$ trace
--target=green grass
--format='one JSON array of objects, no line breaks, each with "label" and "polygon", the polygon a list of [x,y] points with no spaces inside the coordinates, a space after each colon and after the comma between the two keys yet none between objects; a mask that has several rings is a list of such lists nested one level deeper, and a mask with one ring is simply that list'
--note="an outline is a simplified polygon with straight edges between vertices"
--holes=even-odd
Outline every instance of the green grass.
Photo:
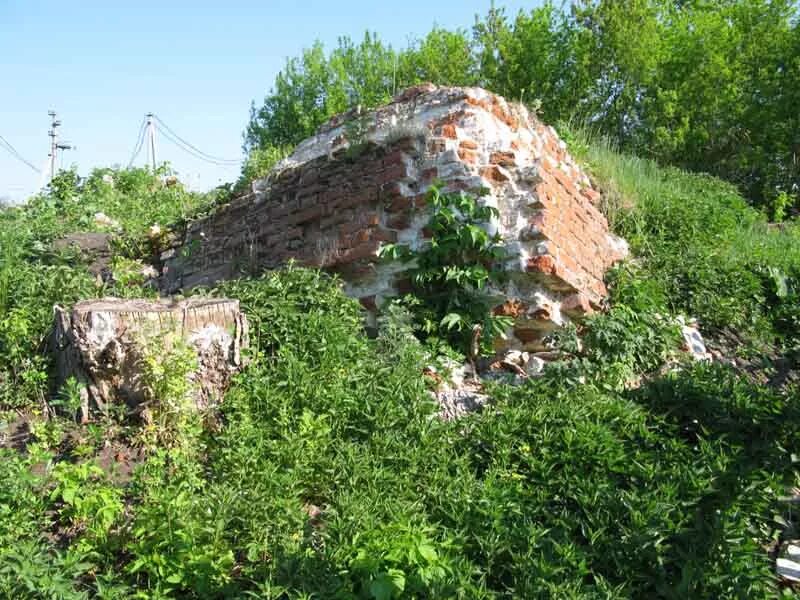
[{"label": "green grass", "polygon": [[[208,293],[240,298],[251,322],[253,343],[250,366],[234,380],[217,427],[204,426],[200,418],[177,419],[169,436],[147,437],[132,423],[105,420],[84,428],[30,414],[36,436],[25,452],[3,450],[0,466],[0,597],[23,598],[770,598],[779,593],[768,549],[788,526],[778,498],[799,481],[792,462],[800,427],[800,393],[753,383],[727,366],[691,364],[679,352],[673,314],[698,316],[706,334],[734,327],[748,345],[796,358],[798,339],[797,226],[775,231],[727,185],[710,178],[657,167],[573,134],[570,143],[609,194],[612,226],[630,241],[636,258],[610,274],[611,308],[584,325],[579,349],[576,330],[563,332],[558,343],[575,355],[522,386],[492,385],[493,405],[455,422],[440,422],[420,371],[432,358],[429,348],[415,341],[401,315],[383,320],[376,340],[364,336],[358,303],[343,296],[338,282],[319,272],[291,267],[254,279],[226,283]],[[69,206],[64,224],[58,224],[48,196],[26,209],[0,214],[0,237],[24,241],[3,246],[0,291],[0,366],[31,386],[8,385],[3,403],[24,408],[46,391],[46,362],[39,343],[50,323],[49,305],[99,293],[142,293],[131,279],[126,290],[96,287],[79,261],[50,254],[46,243],[99,209],[122,222],[117,253],[138,260],[145,246],[134,243],[155,219],[164,224],[207,206],[208,198],[147,200],[145,212],[126,219],[146,191],[102,201],[84,186],[83,207]],[[108,444],[141,445],[144,460],[129,482],[93,467]],[[30,371],[24,360],[43,361]]]},{"label": "green grass", "polygon": [[[780,227],[768,224],[766,216],[750,207],[733,186],[710,176],[687,173],[674,168],[660,167],[653,162],[616,152],[608,143],[594,140],[582,129],[566,126],[562,128],[571,142],[570,147],[586,164],[606,193],[606,211],[613,229],[628,240],[641,269],[636,278],[650,280],[667,302],[670,311],[695,316],[706,330],[733,329],[749,339],[779,344],[800,334],[798,315],[800,268],[800,228],[796,222],[788,222]],[[780,289],[779,280],[789,284],[785,292]],[[787,312],[794,315],[786,321]]]}]

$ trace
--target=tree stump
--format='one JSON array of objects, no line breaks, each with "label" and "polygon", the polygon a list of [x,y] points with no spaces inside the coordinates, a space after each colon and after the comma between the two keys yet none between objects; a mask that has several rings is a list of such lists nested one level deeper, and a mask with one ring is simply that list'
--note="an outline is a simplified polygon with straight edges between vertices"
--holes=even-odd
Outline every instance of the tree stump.
[{"label": "tree stump", "polygon": [[143,374],[146,359],[157,358],[166,359],[176,344],[183,344],[196,354],[196,368],[188,374],[193,403],[200,409],[219,404],[232,375],[243,366],[241,351],[248,345],[248,325],[237,300],[224,299],[144,300],[105,298],[79,302],[69,312],[56,305],[53,339],[56,362],[55,382],[59,388],[72,376],[81,384],[80,420],[85,424],[94,410],[106,414],[112,406],[124,404],[133,411],[141,410],[153,395]]}]

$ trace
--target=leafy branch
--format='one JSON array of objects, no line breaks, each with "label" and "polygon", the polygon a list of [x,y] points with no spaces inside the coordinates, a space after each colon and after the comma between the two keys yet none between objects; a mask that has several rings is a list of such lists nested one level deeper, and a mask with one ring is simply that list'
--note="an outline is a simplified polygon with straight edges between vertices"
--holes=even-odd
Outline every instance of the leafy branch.
[{"label": "leafy branch", "polygon": [[490,234],[485,225],[499,216],[498,210],[479,201],[489,190],[481,189],[476,195],[463,192],[446,193],[434,185],[428,193],[427,203],[431,211],[431,217],[426,228],[431,234],[430,242],[421,249],[413,251],[408,245],[396,244],[385,246],[381,252],[382,257],[411,265],[408,271],[417,301],[411,307],[417,319],[418,328],[427,336],[443,337],[471,356],[477,352],[470,348],[481,331],[487,333],[477,351],[489,351],[491,338],[503,335],[511,323],[511,318],[494,315],[491,310],[494,304],[487,285],[501,282],[505,277],[505,271],[499,267],[507,256],[498,233]]}]

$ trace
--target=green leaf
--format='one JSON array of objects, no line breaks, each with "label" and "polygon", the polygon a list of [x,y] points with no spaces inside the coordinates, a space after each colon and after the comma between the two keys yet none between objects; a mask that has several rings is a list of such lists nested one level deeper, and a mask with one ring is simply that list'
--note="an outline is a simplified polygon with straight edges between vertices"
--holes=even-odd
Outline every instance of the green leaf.
[{"label": "green leaf", "polygon": [[438,558],[438,554],[435,549],[432,545],[423,543],[418,546],[418,550],[420,554],[423,558],[429,562],[435,562]]},{"label": "green leaf", "polygon": [[[389,573],[380,573],[370,585],[370,594],[377,600],[391,600],[398,588],[395,584],[395,578]],[[404,588],[404,577],[402,581]],[[402,591],[403,587],[399,589]]]},{"label": "green leaf", "polygon": [[462,316],[457,313],[449,313],[441,320],[440,324],[449,330],[451,330],[456,327],[460,328],[463,324],[463,320]]},{"label": "green leaf", "polygon": [[71,505],[74,504],[75,497],[77,489],[73,488],[65,488],[62,493],[62,498],[64,502]]}]

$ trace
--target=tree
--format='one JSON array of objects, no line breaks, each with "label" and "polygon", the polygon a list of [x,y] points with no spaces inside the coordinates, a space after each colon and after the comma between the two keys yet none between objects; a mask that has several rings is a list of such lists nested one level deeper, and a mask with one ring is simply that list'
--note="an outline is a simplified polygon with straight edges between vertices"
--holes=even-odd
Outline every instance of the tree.
[{"label": "tree", "polygon": [[769,206],[779,198],[797,198],[800,188],[800,127],[797,109],[800,93],[800,38],[796,0],[575,0],[568,11],[550,2],[510,19],[493,5],[485,17],[477,18],[471,34],[434,27],[428,35],[398,53],[368,32],[358,45],[345,36],[327,57],[319,42],[287,62],[260,108],[253,106],[245,137],[245,149],[291,146],[310,135],[328,118],[353,106],[375,107],[404,87],[426,81],[449,85],[481,85],[506,97],[535,105],[546,122],[581,119],[626,150],[696,171],[707,171],[736,183],[755,204]]}]

